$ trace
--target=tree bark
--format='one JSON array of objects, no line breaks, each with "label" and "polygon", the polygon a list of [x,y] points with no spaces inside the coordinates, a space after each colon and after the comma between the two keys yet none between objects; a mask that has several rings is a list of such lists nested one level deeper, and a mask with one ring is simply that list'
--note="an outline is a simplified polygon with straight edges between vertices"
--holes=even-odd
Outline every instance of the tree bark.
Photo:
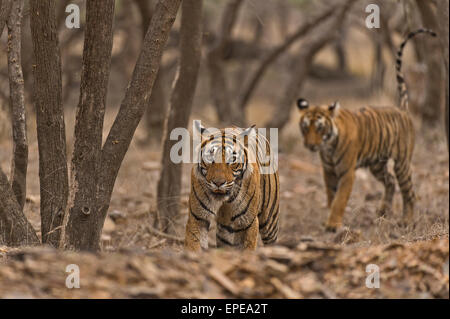
[{"label": "tree bark", "polygon": [[446,84],[445,87],[445,127],[448,146],[449,149],[449,1],[445,0],[437,0],[437,19],[439,27],[439,37],[441,46],[441,50],[445,68],[444,72]]},{"label": "tree bark", "polygon": [[28,159],[28,150],[26,120],[26,114],[24,98],[24,81],[21,62],[21,23],[23,4],[23,0],[16,0],[13,4],[9,18],[7,23],[8,27],[8,45],[7,49],[9,81],[10,87],[10,99],[13,139],[13,156],[11,168],[11,184],[19,206],[23,211],[26,195],[26,183]]},{"label": "tree bark", "polygon": [[291,79],[283,95],[276,115],[264,126],[268,128],[278,128],[280,131],[290,119],[290,110],[307,76],[314,57],[326,44],[335,39],[338,34],[337,32],[341,27],[346,14],[350,7],[357,0],[347,0],[338,13],[328,26],[322,28],[322,30],[317,30],[316,34],[311,34],[310,38],[303,43],[297,58],[297,63],[292,72]]},{"label": "tree bark", "polygon": [[234,28],[240,8],[244,0],[230,0],[227,4],[223,14],[218,35],[217,41],[209,51],[207,57],[208,66],[210,78],[210,90],[213,103],[216,109],[219,120],[226,125],[234,124],[240,126],[244,123],[243,112],[239,111],[231,98],[230,89],[227,82],[223,63],[229,47],[233,28]]},{"label": "tree bark", "polygon": [[64,115],[62,103],[61,65],[56,22],[55,1],[30,0],[31,28],[34,57],[34,94],[37,122],[37,135],[39,151],[39,169],[41,204],[40,202],[42,243],[58,247],[65,208],[67,203],[68,187],[68,177],[66,153],[66,145]]},{"label": "tree bark", "polygon": [[70,214],[65,236],[67,248],[79,250],[98,250],[100,237],[102,229],[109,205],[115,181],[124,157],[128,149],[137,126],[143,115],[150,96],[159,67],[162,54],[177,13],[182,0],[165,0],[158,2],[154,15],[144,40],[141,53],[136,64],[131,81],[128,87],[118,113],[101,152],[100,167],[96,192],[96,202],[84,207],[89,209],[74,210]]},{"label": "tree bark", "polygon": [[0,167],[0,242],[9,246],[38,245],[40,242],[33,228],[26,218],[15,197],[15,195],[5,174]]},{"label": "tree bark", "polygon": [[0,36],[1,36],[7,20],[10,14],[11,9],[13,1],[9,0],[0,0]]},{"label": "tree bark", "polygon": [[174,218],[179,215],[179,200],[181,189],[181,185],[182,165],[174,163],[170,157],[170,151],[172,147],[177,141],[170,140],[170,134],[173,129],[180,127],[187,128],[197,82],[201,58],[202,32],[202,0],[184,0],[182,7],[181,36],[180,43],[180,53],[181,53],[177,79],[174,86],[169,107],[164,133],[164,145],[162,157],[162,170],[158,185],[157,201],[159,214],[159,220],[161,229],[170,233],[174,233],[173,222]]},{"label": "tree bark", "polygon": [[241,109],[245,109],[252,95],[256,89],[260,81],[271,64],[276,61],[279,56],[285,52],[298,40],[307,34],[311,30],[329,17],[336,11],[336,7],[332,7],[324,12],[316,18],[310,20],[303,24],[290,36],[280,45],[274,49],[264,57],[256,70],[250,77],[250,79],[244,87],[243,92],[239,100],[239,106]]},{"label": "tree bark", "polygon": [[[439,49],[439,43],[436,39],[426,36],[421,39],[417,39],[419,46],[423,47],[424,55],[424,61],[427,67],[427,71],[425,75],[425,83],[426,87],[424,103],[419,107],[424,123],[428,125],[433,125],[439,121],[441,117],[441,99],[442,95],[441,84],[443,79],[442,72],[442,66],[441,53]],[[437,19],[431,1],[415,0],[418,7],[423,24],[427,29],[438,30]]]},{"label": "tree bark", "polygon": [[88,0],[86,11],[86,24],[80,92],[80,98],[77,110],[74,147],[71,169],[70,200],[68,207],[68,221],[65,231],[69,245],[75,245],[79,242],[88,244],[92,239],[93,234],[79,230],[88,227],[87,225],[94,226],[95,231],[103,228],[103,220],[97,216],[101,204],[97,202],[99,188],[106,186],[99,183],[99,177],[102,170],[101,155],[103,124],[105,111],[108,82],[110,71],[112,46],[113,42],[114,0],[106,0],[100,1]]},{"label": "tree bark", "polygon": [[[147,137],[143,142],[145,143],[153,141],[157,144],[161,143],[164,127],[165,116],[167,109],[167,102],[165,88],[165,77],[163,68],[160,68],[158,72],[146,110],[145,117],[145,121],[147,132]],[[140,12],[143,38],[152,18],[153,13],[150,7],[148,0],[135,0]]]}]

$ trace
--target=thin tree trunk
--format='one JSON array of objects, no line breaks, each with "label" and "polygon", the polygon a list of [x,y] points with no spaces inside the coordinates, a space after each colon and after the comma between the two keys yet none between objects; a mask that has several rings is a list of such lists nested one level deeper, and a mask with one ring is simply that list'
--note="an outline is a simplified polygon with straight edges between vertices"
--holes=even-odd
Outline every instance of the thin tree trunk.
[{"label": "thin tree trunk", "polygon": [[35,245],[40,243],[35,231],[23,213],[23,206],[25,195],[25,191],[28,147],[27,146],[26,135],[23,82],[21,66],[20,41],[21,37],[21,13],[23,6],[23,0],[11,1],[4,0],[0,2],[0,35],[2,32],[7,21],[8,28],[8,67],[10,87],[10,98],[12,111],[13,137],[14,146],[11,182],[9,182],[7,177],[0,167],[0,243],[10,246]]},{"label": "thin tree trunk", "polygon": [[184,0],[182,7],[181,36],[180,43],[180,53],[181,53],[177,79],[174,86],[169,107],[167,119],[164,132],[164,147],[162,157],[162,170],[158,185],[157,201],[161,228],[170,233],[174,233],[173,223],[171,223],[179,214],[179,201],[181,186],[182,165],[176,164],[171,160],[170,153],[172,147],[177,141],[170,140],[170,134],[173,129],[180,127],[187,128],[197,82],[201,58],[202,32],[202,0]]},{"label": "thin tree trunk", "polygon": [[[145,121],[147,132],[147,138],[142,142],[146,143],[150,141],[154,141],[158,144],[161,143],[162,135],[164,128],[165,117],[167,106],[167,102],[165,88],[165,82],[164,69],[160,67],[156,78],[145,114]],[[143,37],[144,38],[146,30],[148,29],[153,13],[150,7],[148,0],[135,0],[140,12]]]},{"label": "thin tree trunk", "polygon": [[96,202],[87,206],[81,206],[81,210],[74,210],[74,214],[70,213],[66,233],[66,247],[78,250],[98,250],[100,237],[102,229],[109,205],[115,181],[124,157],[128,149],[136,129],[143,115],[151,93],[158,70],[163,50],[167,42],[169,34],[176,17],[181,0],[166,0],[158,2],[154,15],[144,40],[141,53],[136,64],[131,81],[128,87],[118,113],[101,152],[100,167],[98,178]]},{"label": "thin tree trunk", "polygon": [[280,45],[274,49],[264,57],[255,72],[251,75],[249,80],[244,87],[243,92],[238,102],[241,109],[245,109],[250,99],[257,87],[260,81],[271,64],[276,61],[277,58],[285,52],[298,40],[307,34],[311,30],[332,15],[336,11],[336,7],[332,7],[321,14],[316,18],[310,20],[303,24],[290,36]]},{"label": "thin tree trunk", "polygon": [[[426,36],[421,39],[417,39],[424,50],[424,61],[427,66],[427,71],[425,75],[425,79],[426,87],[424,103],[419,108],[424,122],[429,125],[433,125],[439,121],[441,117],[441,99],[442,95],[441,84],[443,79],[442,72],[442,66],[441,53],[439,49],[439,43],[436,39]],[[418,7],[423,24],[427,29],[437,30],[438,28],[436,15],[433,9],[431,1],[415,0]]]},{"label": "thin tree trunk", "polygon": [[314,56],[327,44],[336,38],[347,12],[351,6],[356,0],[347,0],[331,23],[322,29],[317,31],[316,34],[311,34],[310,38],[303,43],[297,58],[297,63],[292,72],[291,79],[283,95],[275,116],[264,127],[273,128],[278,128],[280,131],[290,119],[290,110],[301,89],[311,67]]},{"label": "thin tree trunk", "polygon": [[62,101],[61,65],[57,30],[55,1],[30,0],[31,28],[34,56],[34,97],[36,109],[37,125],[37,135],[39,151],[39,171],[41,200],[40,204],[41,220],[42,242],[56,247],[59,243],[60,233],[67,202],[68,188],[68,179],[64,115]]},{"label": "thin tree trunk", "polygon": [[0,36],[2,35],[5,25],[10,13],[13,1],[9,0],[0,0]]},{"label": "thin tree trunk", "polygon": [[106,0],[100,1],[88,0],[86,11],[86,26],[79,103],[77,109],[74,148],[71,169],[70,201],[68,207],[69,216],[65,231],[69,245],[77,247],[76,243],[80,242],[86,244],[90,242],[95,243],[92,239],[93,234],[79,230],[90,226],[96,230],[102,229],[104,220],[98,217],[101,204],[97,201],[99,188],[106,186],[99,183],[99,177],[102,169],[101,156],[103,124],[105,111],[108,82],[110,71],[112,46],[113,42],[114,0]]},{"label": "thin tree trunk", "polygon": [[8,46],[7,50],[10,91],[10,98],[13,138],[13,157],[11,169],[11,184],[19,206],[23,209],[25,203],[26,193],[26,183],[28,159],[28,150],[26,120],[26,114],[24,98],[24,81],[21,63],[21,24],[23,4],[23,0],[16,0],[13,4],[9,18],[7,23],[8,27]]},{"label": "thin tree trunk", "polygon": [[439,29],[439,37],[441,46],[441,50],[445,68],[444,72],[446,84],[445,87],[445,125],[448,147],[449,149],[449,1],[445,0],[437,0],[437,14]]},{"label": "thin tree trunk", "polygon": [[40,243],[35,231],[32,226],[26,218],[15,197],[15,195],[5,174],[0,167],[0,242],[10,246],[37,245]]},{"label": "thin tree trunk", "polygon": [[223,14],[216,43],[213,46],[208,53],[207,59],[210,78],[210,89],[212,100],[216,109],[219,120],[226,125],[234,124],[239,126],[245,122],[243,113],[238,110],[233,102],[228,84],[226,78],[225,70],[223,65],[225,56],[229,48],[233,29],[237,20],[238,14],[244,0],[230,0],[227,4]]}]

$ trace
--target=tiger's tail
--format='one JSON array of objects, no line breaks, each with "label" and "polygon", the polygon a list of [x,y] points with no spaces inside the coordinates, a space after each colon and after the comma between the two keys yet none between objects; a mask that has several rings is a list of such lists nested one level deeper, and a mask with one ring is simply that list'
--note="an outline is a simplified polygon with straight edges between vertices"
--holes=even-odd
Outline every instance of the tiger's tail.
[{"label": "tiger's tail", "polygon": [[409,98],[407,88],[402,71],[401,72],[403,50],[408,41],[415,36],[420,33],[427,33],[436,38],[436,33],[431,30],[422,28],[415,31],[409,33],[401,44],[397,52],[396,61],[396,75],[398,86],[399,96],[400,100],[399,103],[399,107],[404,110],[408,109]]}]

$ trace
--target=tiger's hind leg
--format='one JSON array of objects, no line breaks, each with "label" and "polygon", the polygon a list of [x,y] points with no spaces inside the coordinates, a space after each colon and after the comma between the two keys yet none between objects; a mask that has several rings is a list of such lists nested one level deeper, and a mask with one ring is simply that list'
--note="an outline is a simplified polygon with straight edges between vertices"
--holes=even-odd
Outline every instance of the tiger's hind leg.
[{"label": "tiger's hind leg", "polygon": [[410,164],[410,160],[404,159],[401,161],[397,160],[395,163],[394,168],[398,183],[402,194],[403,204],[403,223],[407,224],[412,222],[414,209],[415,198],[415,194],[413,189],[412,178],[412,173]]},{"label": "tiger's hind leg", "polygon": [[374,177],[384,185],[385,190],[381,205],[378,211],[378,216],[384,216],[391,212],[392,208],[393,197],[395,192],[395,179],[393,175],[389,172],[388,168],[387,161],[381,161],[376,164],[370,167],[370,170]]}]

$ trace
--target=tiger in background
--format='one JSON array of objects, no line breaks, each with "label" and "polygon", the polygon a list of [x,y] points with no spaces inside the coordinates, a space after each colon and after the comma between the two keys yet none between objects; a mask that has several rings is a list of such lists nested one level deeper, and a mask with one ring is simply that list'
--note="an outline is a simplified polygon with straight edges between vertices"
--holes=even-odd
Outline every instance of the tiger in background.
[{"label": "tiger in background", "polygon": [[389,159],[394,160],[394,171],[402,194],[403,206],[403,224],[412,222],[415,200],[415,195],[412,182],[411,161],[414,148],[415,133],[408,109],[408,93],[404,77],[401,71],[403,50],[408,40],[420,33],[426,33],[437,36],[432,30],[420,29],[409,34],[402,43],[397,53],[396,66],[396,74],[400,99],[399,107],[365,107],[356,111],[352,111],[341,108],[338,101],[328,106],[310,106],[308,101],[304,99],[298,99],[297,104],[301,117],[299,123],[305,146],[312,151],[319,151],[323,169],[323,173],[330,213],[326,225],[326,230],[334,231],[342,226],[343,215],[352,190],[356,169],[362,167],[368,167],[375,178],[384,184],[385,190],[381,205],[378,212],[381,216],[391,211],[393,198],[395,191],[395,180],[393,175],[389,172],[387,164]]},{"label": "tiger in background", "polygon": [[[244,130],[236,128],[217,130],[217,134],[213,134],[195,121],[195,129],[201,133],[202,139],[200,146],[198,163],[193,166],[191,173],[191,190],[189,200],[189,213],[185,236],[185,249],[195,251],[208,248],[208,232],[212,222],[217,222],[216,237],[217,247],[232,247],[251,250],[256,249],[259,233],[265,245],[274,243],[277,239],[279,228],[279,178],[276,169],[272,170],[268,173],[262,173],[263,157],[270,152],[270,145],[263,135],[257,134],[254,126]],[[250,138],[254,138],[257,144],[249,143]],[[255,148],[254,146],[263,145]]]}]

